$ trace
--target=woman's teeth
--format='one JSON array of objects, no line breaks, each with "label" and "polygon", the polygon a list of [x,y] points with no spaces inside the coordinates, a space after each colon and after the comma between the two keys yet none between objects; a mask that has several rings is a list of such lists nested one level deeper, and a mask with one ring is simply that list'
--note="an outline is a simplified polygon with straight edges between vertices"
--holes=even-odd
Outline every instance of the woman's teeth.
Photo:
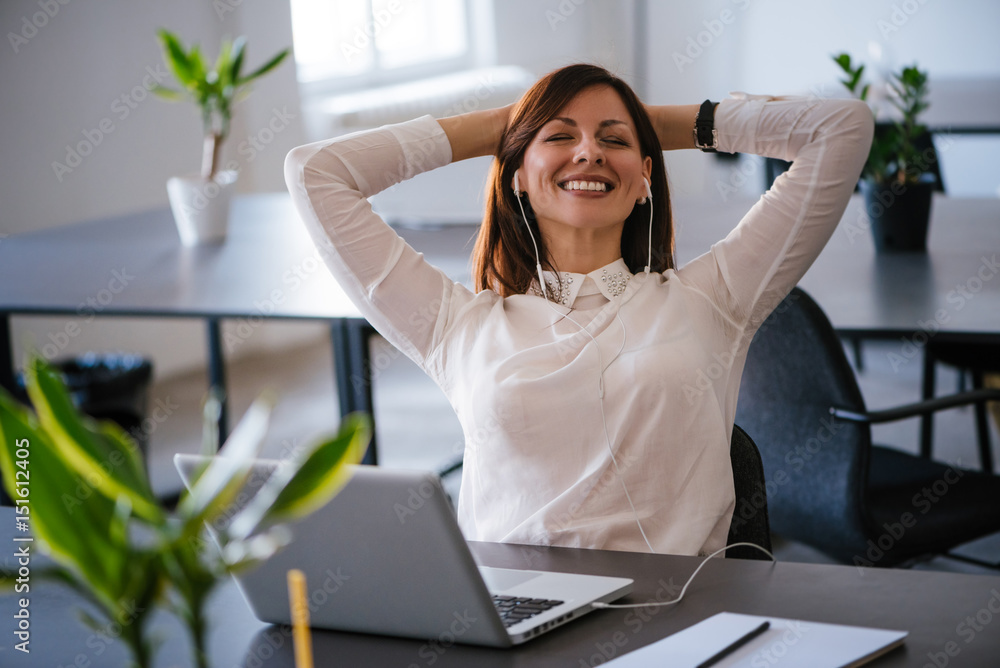
[{"label": "woman's teeth", "polygon": [[606,192],[607,190],[607,184],[602,182],[590,181],[569,181],[560,185],[565,190],[580,190]]}]

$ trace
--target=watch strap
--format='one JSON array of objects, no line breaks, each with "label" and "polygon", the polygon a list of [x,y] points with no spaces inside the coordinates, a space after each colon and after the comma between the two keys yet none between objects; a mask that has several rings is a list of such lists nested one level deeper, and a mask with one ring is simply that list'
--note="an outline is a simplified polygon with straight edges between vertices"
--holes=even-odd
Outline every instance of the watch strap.
[{"label": "watch strap", "polygon": [[715,111],[718,103],[709,100],[705,100],[700,107],[695,120],[694,137],[695,147],[705,152],[716,152],[718,148],[718,133],[715,127],[714,119]]}]

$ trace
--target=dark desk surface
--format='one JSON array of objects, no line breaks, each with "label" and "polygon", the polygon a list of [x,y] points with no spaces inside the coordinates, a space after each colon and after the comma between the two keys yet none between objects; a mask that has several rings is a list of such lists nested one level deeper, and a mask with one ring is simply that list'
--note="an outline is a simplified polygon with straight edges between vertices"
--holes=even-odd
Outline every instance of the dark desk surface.
[{"label": "dark desk surface", "polygon": [[[898,338],[937,326],[939,338],[1000,341],[1000,199],[934,197],[927,253],[876,254],[861,198],[855,195],[826,247],[799,284],[815,298],[839,332],[870,337]],[[732,200],[726,203],[708,200],[676,200],[678,263],[682,265],[723,237],[738,222],[740,214],[752,205],[753,200]]]},{"label": "dark desk surface", "polygon": [[160,210],[65,226],[8,238],[0,242],[0,310],[22,313],[47,313],[194,317],[244,317],[263,314],[272,317],[323,318],[359,315],[321,263],[303,225],[294,216],[287,195],[263,195],[234,200],[230,236],[224,244],[189,247],[181,246],[170,211]]},{"label": "dark desk surface", "polygon": [[[321,319],[361,317],[328,272],[285,193],[238,196],[233,202],[229,235],[225,243],[195,247],[181,246],[171,213],[164,209],[53,228],[0,239],[0,311],[23,314],[108,315],[239,318],[252,316],[304,319]],[[460,279],[468,275],[468,259],[467,236],[449,234],[446,241],[436,236],[428,257]]]},{"label": "dark desk surface", "polygon": [[933,132],[986,133],[995,134],[1000,132],[1000,78],[940,79],[932,76],[929,85],[929,98],[930,106],[921,117],[921,122],[929,127]]},{"label": "dark desk surface", "polygon": [[[909,630],[906,645],[870,665],[882,668],[926,665],[929,653],[943,652],[948,642],[960,650],[951,666],[995,666],[1000,654],[1000,632],[992,627],[1000,623],[1000,577],[899,570],[856,569],[852,567],[715,559],[704,568],[677,607],[598,611],[512,650],[495,650],[457,645],[444,650],[420,641],[324,631],[312,632],[317,667],[456,666],[467,667],[589,666],[604,662],[607,653],[622,654],[644,646],[721,611],[777,616],[816,621]],[[73,610],[82,603],[69,589],[31,579],[31,656],[12,650],[14,597],[0,596],[0,664],[7,668],[72,666],[125,667],[125,649],[80,625]],[[636,580],[635,589],[625,602],[665,600],[678,590],[697,566],[698,558],[483,543],[471,544],[481,562],[493,566],[628,576]],[[209,644],[213,668],[295,667],[288,631],[255,621],[232,582],[226,581],[210,601],[211,630]],[[176,619],[158,613],[153,622],[164,638],[157,666],[190,665],[188,641]],[[1,564],[12,568],[13,513],[5,507],[0,512]],[[44,560],[36,555],[31,562],[32,573],[38,573]]]}]

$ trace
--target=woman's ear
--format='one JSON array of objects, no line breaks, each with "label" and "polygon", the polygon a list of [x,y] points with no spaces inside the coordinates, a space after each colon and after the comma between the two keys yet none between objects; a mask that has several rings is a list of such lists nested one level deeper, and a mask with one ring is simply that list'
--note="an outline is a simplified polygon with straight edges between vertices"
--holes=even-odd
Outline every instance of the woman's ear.
[{"label": "woman's ear", "polygon": [[641,197],[637,201],[638,204],[642,205],[646,204],[648,200],[652,199],[651,186],[651,173],[652,161],[648,156],[643,159],[643,192]]}]

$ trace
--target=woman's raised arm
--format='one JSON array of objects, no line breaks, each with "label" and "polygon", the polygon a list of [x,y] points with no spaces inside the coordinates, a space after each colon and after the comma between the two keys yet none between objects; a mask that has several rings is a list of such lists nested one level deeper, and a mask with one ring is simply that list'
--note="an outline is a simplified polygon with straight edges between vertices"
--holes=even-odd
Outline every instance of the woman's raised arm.
[{"label": "woman's raised arm", "polygon": [[472,112],[437,120],[451,144],[453,162],[481,156],[493,155],[507,122],[512,105],[499,108]]},{"label": "woman's raised arm", "polygon": [[[471,112],[438,120],[451,145],[453,162],[493,154],[508,120],[513,104],[501,108]],[[670,150],[694,148],[693,130],[700,104],[685,105],[645,105],[663,150]]]},{"label": "woman's raised arm", "polygon": [[695,148],[693,133],[696,118],[700,105],[696,104],[689,105],[645,105],[646,110],[649,115],[663,150],[690,149]]}]

